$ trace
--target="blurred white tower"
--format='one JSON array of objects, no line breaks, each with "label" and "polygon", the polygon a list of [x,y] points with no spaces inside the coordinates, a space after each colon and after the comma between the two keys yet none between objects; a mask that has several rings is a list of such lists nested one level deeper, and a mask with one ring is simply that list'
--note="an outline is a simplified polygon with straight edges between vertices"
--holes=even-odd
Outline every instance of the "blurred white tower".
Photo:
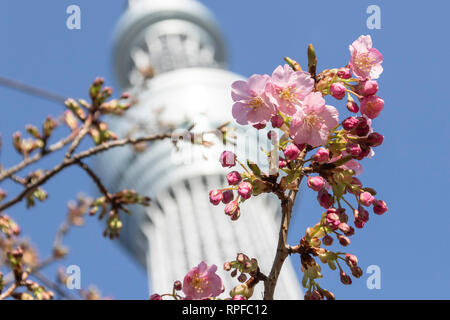
[{"label": "blurred white tower", "polygon": [[[145,152],[137,153],[130,147],[115,149],[102,155],[98,167],[103,179],[112,191],[127,188],[132,188],[153,199],[149,208],[134,207],[133,216],[124,218],[124,226],[120,238],[121,242],[148,270],[151,292],[165,293],[171,291],[174,280],[182,280],[188,270],[202,261],[218,265],[218,272],[224,281],[227,293],[239,282],[222,269],[222,264],[235,258],[237,253],[241,252],[258,259],[262,271],[268,274],[275,254],[279,225],[278,200],[265,195],[256,197],[243,204],[240,219],[234,223],[223,212],[224,205],[214,206],[209,203],[208,190],[225,186],[225,171],[218,162],[218,155],[224,146],[217,145],[207,150],[200,146],[186,145],[188,152],[181,156],[176,154],[173,144],[169,141],[154,142]],[[183,129],[195,122],[195,130],[200,131],[216,128],[231,118],[231,83],[243,77],[226,70],[226,51],[222,37],[210,12],[195,0],[130,0],[128,9],[120,21],[117,32],[114,61],[118,80],[122,88],[135,93],[139,102],[123,117],[110,120],[111,129],[121,135],[140,135],[161,130],[161,123]],[[275,299],[301,299],[301,289],[289,258],[283,267],[275,295]],[[262,299],[263,285],[259,284],[253,298]]]}]

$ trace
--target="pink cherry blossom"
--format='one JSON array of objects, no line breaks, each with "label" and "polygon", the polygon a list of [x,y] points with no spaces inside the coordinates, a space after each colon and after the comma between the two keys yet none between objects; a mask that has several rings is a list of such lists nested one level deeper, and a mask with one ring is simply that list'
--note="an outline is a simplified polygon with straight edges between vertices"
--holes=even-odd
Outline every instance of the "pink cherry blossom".
[{"label": "pink cherry blossom", "polygon": [[335,82],[337,83],[333,83],[330,87],[330,94],[335,98],[339,100],[343,99],[345,97],[346,93],[346,89],[344,85],[340,82]]},{"label": "pink cherry blossom", "polygon": [[316,176],[312,177],[308,177],[307,186],[313,190],[315,191],[319,191],[324,188],[325,184],[325,180],[320,176]]},{"label": "pink cherry blossom", "polygon": [[336,108],[326,105],[321,93],[317,92],[310,93],[304,100],[303,107],[293,116],[291,124],[290,133],[296,144],[301,144],[305,143],[315,147],[325,144],[328,138],[330,130],[336,126],[339,122],[339,114]]},{"label": "pink cherry blossom", "polygon": [[270,94],[273,102],[277,105],[280,111],[286,114],[291,115],[295,114],[301,102],[313,89],[314,85],[314,81],[309,73],[302,71],[294,71],[287,63],[286,65],[277,67],[272,74],[272,78]]},{"label": "pink cherry blossom", "polygon": [[316,153],[313,157],[314,160],[320,163],[328,162],[329,160],[329,150],[324,148],[319,148]]},{"label": "pink cherry blossom", "polygon": [[300,153],[300,151],[298,147],[294,144],[289,144],[285,149],[284,151],[283,151],[286,158],[286,159],[291,161],[297,159]]},{"label": "pink cherry blossom", "polygon": [[382,54],[376,49],[372,47],[372,40],[369,34],[366,36],[361,36],[349,46],[351,57],[349,65],[353,73],[359,78],[363,80],[370,79],[377,79],[383,70],[381,64],[383,60]]},{"label": "pink cherry blossom", "polygon": [[183,282],[183,291],[186,296],[186,299],[191,300],[200,300],[206,298],[215,297],[219,295],[224,291],[224,287],[221,279],[216,273],[218,267],[214,264],[208,267],[206,263],[202,261],[197,267],[193,267],[186,275]]},{"label": "pink cherry blossom", "polygon": [[259,75],[255,74],[250,77],[247,82],[242,80],[236,81],[232,84],[232,98],[235,102],[232,109],[232,114],[237,123],[244,125],[248,124],[255,125],[260,125],[261,123],[265,123],[270,120],[272,116],[276,114],[276,107],[270,102],[269,98],[266,94],[266,88],[270,82],[270,77],[267,75]]}]

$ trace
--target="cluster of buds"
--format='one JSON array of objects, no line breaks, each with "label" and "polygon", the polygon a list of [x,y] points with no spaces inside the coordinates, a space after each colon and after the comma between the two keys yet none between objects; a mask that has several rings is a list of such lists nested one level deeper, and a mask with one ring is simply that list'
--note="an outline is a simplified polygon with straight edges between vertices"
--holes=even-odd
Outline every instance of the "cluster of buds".
[{"label": "cluster of buds", "polygon": [[6,235],[5,236],[9,238],[13,236],[18,236],[20,233],[20,229],[19,227],[8,215],[4,214],[0,214],[0,232],[1,232]]},{"label": "cluster of buds", "polygon": [[254,258],[251,259],[246,255],[242,253],[239,253],[234,261],[226,262],[224,264],[224,271],[231,271],[231,276],[237,278],[240,284],[233,288],[230,292],[230,296],[232,300],[245,300],[250,298],[253,294],[255,285],[260,281],[267,279],[260,271],[257,260]]},{"label": "cluster of buds", "polygon": [[98,198],[91,202],[89,213],[92,216],[99,212],[98,218],[101,219],[108,213],[105,229],[103,235],[112,239],[117,238],[120,234],[123,224],[120,217],[119,211],[123,211],[128,214],[130,214],[130,210],[126,207],[127,205],[138,204],[144,206],[148,206],[151,198],[139,195],[135,190],[123,190],[113,194],[108,194],[108,196],[103,196]]},{"label": "cluster of buds", "polygon": [[220,156],[219,161],[223,168],[230,168],[235,167],[238,163],[244,171],[240,172],[233,170],[226,175],[226,179],[229,186],[222,189],[214,189],[209,192],[209,200],[213,205],[217,205],[221,202],[226,205],[224,211],[226,215],[230,217],[232,221],[239,219],[241,213],[240,210],[240,205],[245,201],[249,199],[253,196],[257,196],[262,193],[267,193],[273,190],[277,176],[272,176],[262,172],[257,164],[249,160],[247,160],[246,166],[238,161],[237,157],[232,151],[224,151]]},{"label": "cluster of buds", "polygon": [[107,100],[113,95],[113,89],[109,87],[104,87],[104,80],[101,78],[96,78],[89,89],[89,94],[92,102],[90,103],[82,99],[76,101],[70,98],[65,101],[66,106],[72,114],[68,113],[64,113],[64,121],[72,131],[76,130],[78,127],[78,120],[83,123],[90,122],[89,133],[95,143],[100,144],[106,141],[118,139],[116,135],[108,129],[108,125],[104,122],[100,120],[100,116],[106,114],[121,115],[122,113],[130,108],[131,104],[125,101],[125,100],[129,99],[129,94],[125,93],[122,94],[119,99],[115,99]]}]

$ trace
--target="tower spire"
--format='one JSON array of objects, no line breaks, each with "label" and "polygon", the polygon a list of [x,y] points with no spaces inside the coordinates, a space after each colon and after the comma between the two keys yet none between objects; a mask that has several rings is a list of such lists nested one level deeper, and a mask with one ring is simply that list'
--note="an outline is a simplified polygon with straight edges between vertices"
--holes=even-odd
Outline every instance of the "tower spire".
[{"label": "tower spire", "polygon": [[130,0],[128,9],[120,21],[116,33],[116,46],[114,50],[114,60],[116,72],[120,85],[125,88],[135,85],[141,81],[143,77],[149,77],[173,70],[192,67],[204,67],[223,68],[227,65],[225,44],[221,33],[212,15],[207,8],[196,1],[192,0]]}]

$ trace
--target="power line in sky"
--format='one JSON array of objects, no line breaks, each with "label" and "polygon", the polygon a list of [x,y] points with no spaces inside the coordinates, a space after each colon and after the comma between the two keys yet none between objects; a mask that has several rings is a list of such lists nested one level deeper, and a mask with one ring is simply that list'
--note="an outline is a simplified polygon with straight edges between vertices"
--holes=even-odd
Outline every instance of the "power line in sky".
[{"label": "power line in sky", "polygon": [[19,81],[7,78],[0,76],[0,86],[2,86],[30,95],[42,98],[46,100],[60,104],[63,104],[67,97],[49,91],[44,89],[29,85]]}]

